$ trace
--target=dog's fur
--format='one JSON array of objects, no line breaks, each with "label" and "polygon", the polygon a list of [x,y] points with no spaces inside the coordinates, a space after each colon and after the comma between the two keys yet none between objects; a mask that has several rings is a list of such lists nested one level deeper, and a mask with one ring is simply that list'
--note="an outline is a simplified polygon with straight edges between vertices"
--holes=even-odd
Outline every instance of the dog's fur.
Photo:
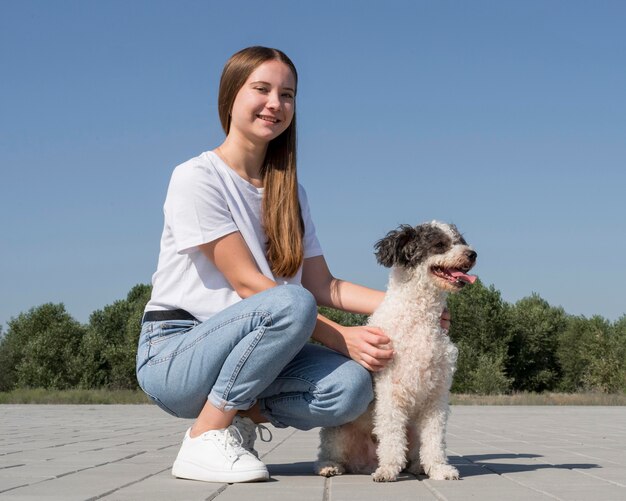
[{"label": "dog's fur", "polygon": [[405,225],[390,233],[376,244],[376,255],[379,263],[392,269],[385,299],[369,320],[368,325],[380,327],[392,341],[395,357],[383,371],[374,374],[375,398],[368,411],[356,420],[340,427],[323,428],[320,434],[321,442],[316,469],[318,475],[329,476],[350,473],[372,473],[374,481],[394,481],[403,468],[415,475],[425,473],[432,479],[459,479],[459,470],[448,464],[445,452],[445,434],[448,412],[448,396],[458,351],[440,325],[440,318],[445,307],[447,294],[458,290],[468,281],[456,272],[455,277],[446,272],[453,271],[467,273],[475,264],[476,254],[453,225],[433,221],[414,227]]}]

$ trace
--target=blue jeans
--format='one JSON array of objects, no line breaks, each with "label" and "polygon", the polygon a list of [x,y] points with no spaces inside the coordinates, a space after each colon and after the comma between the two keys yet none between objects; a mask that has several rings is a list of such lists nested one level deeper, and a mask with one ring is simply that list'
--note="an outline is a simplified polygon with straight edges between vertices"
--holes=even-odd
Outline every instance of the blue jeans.
[{"label": "blue jeans", "polygon": [[197,417],[208,399],[215,406],[224,410],[247,410],[258,401],[263,415],[276,427],[290,426],[304,430],[320,426],[336,426],[352,420],[364,412],[373,397],[372,382],[369,372],[357,363],[335,351],[308,342],[316,322],[317,310],[314,298],[305,288],[294,285],[283,285],[258,293],[222,311],[204,322],[188,320],[143,322],[137,357],[137,375],[140,386],[157,405],[174,416],[189,418]]}]

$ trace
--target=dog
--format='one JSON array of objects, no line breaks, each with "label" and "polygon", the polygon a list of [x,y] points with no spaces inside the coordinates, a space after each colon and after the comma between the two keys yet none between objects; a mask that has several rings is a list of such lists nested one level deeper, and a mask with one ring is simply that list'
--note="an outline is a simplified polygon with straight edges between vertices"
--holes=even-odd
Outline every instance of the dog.
[{"label": "dog", "polygon": [[467,243],[454,225],[433,221],[416,226],[403,225],[388,234],[374,245],[378,263],[391,269],[387,292],[383,301],[370,318],[368,324],[382,329],[392,342],[394,357],[385,369],[373,374],[375,398],[365,413],[354,421],[338,427],[323,428],[320,433],[320,447],[315,469],[318,474],[328,477],[345,473],[372,473],[373,480],[379,482],[395,481],[403,469],[414,475],[425,474],[436,480],[459,479],[459,471],[448,463],[445,451],[445,433],[449,411],[448,398],[458,352],[440,323],[448,295],[475,281],[477,277],[467,274],[476,262],[477,254]]}]

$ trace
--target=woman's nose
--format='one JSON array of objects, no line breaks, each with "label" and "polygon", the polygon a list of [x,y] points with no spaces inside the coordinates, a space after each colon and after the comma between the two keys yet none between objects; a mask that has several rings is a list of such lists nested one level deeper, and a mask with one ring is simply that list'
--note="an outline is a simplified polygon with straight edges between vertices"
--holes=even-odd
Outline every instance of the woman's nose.
[{"label": "woman's nose", "polygon": [[266,105],[269,109],[278,109],[281,107],[281,103],[280,98],[277,93],[270,93],[268,97],[268,101]]}]

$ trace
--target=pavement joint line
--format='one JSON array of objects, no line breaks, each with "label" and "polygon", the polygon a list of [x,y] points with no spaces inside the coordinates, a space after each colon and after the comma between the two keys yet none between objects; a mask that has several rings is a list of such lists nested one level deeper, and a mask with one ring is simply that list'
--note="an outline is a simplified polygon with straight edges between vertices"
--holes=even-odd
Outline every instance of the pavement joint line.
[{"label": "pavement joint line", "polygon": [[[477,463],[463,455],[455,452],[454,454],[467,460],[472,464],[483,468],[490,472],[515,483],[523,487],[552,498],[559,501],[565,501],[565,500],[540,489],[535,488],[512,477],[510,473],[501,473],[489,467],[489,465],[484,463]],[[561,466],[553,464],[548,461],[544,461],[544,463],[555,468],[562,468]],[[580,472],[572,468],[564,468],[571,471]],[[501,450],[505,452],[510,453],[507,449],[499,448]],[[527,458],[532,461],[536,461],[536,458]]]},{"label": "pavement joint line", "polygon": [[134,453],[116,460],[104,462],[93,466],[85,469],[89,469],[107,465],[112,464],[139,456],[143,454],[147,453],[147,451],[139,451],[141,452]]},{"label": "pavement joint line", "polygon": [[26,487],[43,483],[55,480],[64,477],[88,470],[98,468],[105,465],[112,464],[141,455],[146,453],[148,451],[140,451],[140,452],[126,456],[122,458],[115,460],[106,462],[67,472],[51,477],[30,483],[12,487],[6,490],[0,491],[0,494],[5,493],[18,488]]},{"label": "pavement joint line", "polygon": [[501,475],[502,477],[532,491],[545,495],[554,499],[558,501],[568,501],[540,489],[535,488],[531,486],[518,481],[510,476],[510,474],[505,473]]},{"label": "pavement joint line", "polygon": [[[573,439],[560,439],[568,444],[579,445],[583,445],[580,441],[580,436],[575,433],[569,433],[565,435]],[[474,433],[479,433],[501,439],[505,439],[509,438],[504,435],[482,430],[473,430]],[[589,459],[602,460],[602,458],[583,454],[581,453],[575,452],[573,453]],[[529,445],[534,445],[533,442],[519,438],[515,441]],[[558,446],[552,447],[552,449],[561,452],[571,452]],[[597,448],[605,450],[613,450],[609,447],[599,445],[595,445]],[[624,466],[623,464],[609,460],[605,460],[603,461],[611,462],[619,466]],[[477,443],[483,443],[478,440],[473,440]]]},{"label": "pavement joint line", "polygon": [[176,443],[171,444],[161,447],[154,449],[158,451],[159,451],[176,446],[178,443],[179,442],[174,442]]},{"label": "pavement joint line", "polygon": [[624,484],[597,476],[582,470],[580,470],[576,468],[572,468],[571,470],[576,472],[593,478],[605,482],[615,485],[619,487],[626,487],[626,484]]},{"label": "pavement joint line", "polygon": [[205,501],[212,501],[217,498],[220,494],[226,490],[230,484],[224,484],[214,492],[207,498],[206,497]]},{"label": "pavement joint line", "polygon": [[[546,460],[545,461],[545,456],[538,456],[544,459],[540,464],[536,458],[526,458],[532,461],[536,462],[538,467],[542,464],[548,465],[556,469],[565,469],[580,474],[586,475],[601,481],[610,483],[619,487],[626,487],[626,485],[597,476],[577,468],[573,465],[570,467],[563,465],[556,464]],[[513,480],[508,477],[509,473],[499,473],[491,468],[489,468],[489,465],[484,463],[477,463],[465,456],[450,450],[456,455],[465,459],[474,465],[479,466],[489,471],[494,474],[501,476],[509,480]],[[521,482],[520,485],[531,488]],[[519,454],[515,454],[516,456],[520,456]],[[537,491],[546,494],[542,491]],[[506,449],[500,449],[506,451]],[[560,499],[559,497],[554,499]]]},{"label": "pavement joint line", "polygon": [[4,466],[0,467],[0,470],[5,469],[13,468],[17,467],[26,466],[26,464],[14,464],[16,465],[12,465]]},{"label": "pavement joint line", "polygon": [[133,440],[135,441],[121,442],[114,444],[112,444],[108,446],[100,447],[92,449],[87,449],[79,451],[77,452],[81,453],[90,452],[115,448],[122,446],[127,445],[138,443],[141,443],[141,440]]},{"label": "pavement joint line", "polygon": [[326,477],[324,480],[323,494],[323,498],[322,501],[331,501],[331,477]]},{"label": "pavement joint line", "polygon": [[[612,463],[615,465],[623,467],[624,465],[625,464],[606,459],[598,458],[598,457],[585,454],[574,451],[567,451],[569,452],[587,459],[592,459],[597,461],[601,461],[605,462]],[[561,449],[556,449],[561,452],[565,452],[565,450]]]},{"label": "pavement joint line", "polygon": [[[598,458],[597,456],[592,456],[590,455],[564,449],[558,446],[551,448],[555,451],[572,453],[587,459],[598,461],[602,461],[612,463],[618,466],[625,466],[621,463],[617,462],[607,459]],[[507,437],[500,434],[496,434],[489,432],[484,432],[484,434],[490,435],[496,438],[502,439],[506,439]],[[531,442],[526,440],[517,439],[518,442],[529,445],[535,445]],[[568,440],[568,444],[569,443],[578,445],[581,442]],[[611,450],[609,447],[595,446],[605,450]],[[500,447],[500,449],[504,451],[510,453],[514,452]],[[576,436],[573,433],[572,436]],[[557,464],[552,466],[558,466]]]},{"label": "pavement joint line", "polygon": [[12,451],[1,454],[0,455],[1,456],[5,456],[13,454],[21,453],[25,451],[22,450],[18,450],[20,451]]},{"label": "pavement joint line", "polygon": [[[52,480],[55,478],[60,478],[77,473],[91,469],[97,468],[108,465],[108,464],[112,464],[141,455],[146,453],[148,451],[142,451],[137,453],[115,460],[102,463],[91,466],[60,474],[53,478],[44,480],[44,481],[48,480]],[[41,483],[40,481],[36,483]]]},{"label": "pavement joint line", "polygon": [[122,489],[143,481],[154,476],[164,472],[170,469],[170,467],[161,470],[150,474],[144,477],[120,486],[114,489],[108,491],[102,494],[89,498],[85,501],[94,501],[96,500],[112,494]]},{"label": "pavement joint line", "polygon": [[273,447],[268,451],[259,457],[263,458],[272,452],[290,438],[300,430],[294,429],[291,433]]},{"label": "pavement joint line", "polygon": [[20,485],[12,487],[8,489],[2,490],[0,490],[0,494],[8,492],[12,490],[24,487],[27,487],[33,484],[22,484],[24,485]]},{"label": "pavement joint line", "polygon": [[[96,465],[92,467],[88,467],[77,469],[72,471],[59,474],[52,478],[43,480],[39,482],[35,482],[35,483],[39,483],[50,480],[58,479],[74,474],[87,470],[98,467],[102,466],[104,465]],[[34,484],[29,484],[32,485]]]},{"label": "pavement joint line", "polygon": [[59,444],[52,445],[44,447],[41,447],[41,449],[47,449],[63,447],[69,445],[71,445],[81,443],[81,441],[73,441],[75,442],[70,442]]},{"label": "pavement joint line", "polygon": [[425,479],[423,480],[422,481],[423,485],[434,495],[437,500],[442,501],[448,501],[448,498],[447,498],[434,487],[429,480]]}]

